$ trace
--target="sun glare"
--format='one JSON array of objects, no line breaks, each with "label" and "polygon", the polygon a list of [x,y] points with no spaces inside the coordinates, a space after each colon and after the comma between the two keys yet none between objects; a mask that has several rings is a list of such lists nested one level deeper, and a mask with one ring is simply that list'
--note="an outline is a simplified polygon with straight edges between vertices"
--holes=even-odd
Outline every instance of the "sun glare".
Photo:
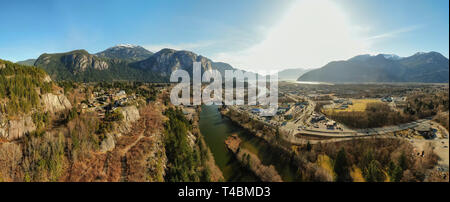
[{"label": "sun glare", "polygon": [[360,40],[344,12],[336,5],[332,2],[325,0],[303,1],[295,2],[280,22],[267,33],[265,40],[247,50],[237,53],[222,55],[223,60],[235,62],[237,66],[248,68],[254,70],[265,70],[291,68],[317,68],[332,60],[346,59],[352,56],[365,52],[368,45],[364,40]]}]

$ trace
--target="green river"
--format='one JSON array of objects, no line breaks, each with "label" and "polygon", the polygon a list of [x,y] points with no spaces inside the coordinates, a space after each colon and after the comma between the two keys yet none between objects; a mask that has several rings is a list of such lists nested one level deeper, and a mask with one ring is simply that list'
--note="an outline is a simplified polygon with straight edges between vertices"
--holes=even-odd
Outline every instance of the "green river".
[{"label": "green river", "polygon": [[237,134],[242,140],[241,147],[242,147],[257,155],[265,166],[266,165],[271,164],[275,166],[278,172],[282,177],[284,181],[295,181],[295,168],[291,167],[289,162],[281,162],[280,156],[273,152],[267,143],[259,138],[255,137],[246,130],[234,123],[226,117],[223,117],[218,110],[218,106],[212,105],[209,106],[203,105],[200,115],[200,130],[204,137],[206,142],[214,157],[216,163],[223,173],[225,181],[259,181],[258,177],[254,175],[251,171],[241,167],[240,163],[235,158],[231,152],[225,146],[224,142],[227,137],[233,134]]}]

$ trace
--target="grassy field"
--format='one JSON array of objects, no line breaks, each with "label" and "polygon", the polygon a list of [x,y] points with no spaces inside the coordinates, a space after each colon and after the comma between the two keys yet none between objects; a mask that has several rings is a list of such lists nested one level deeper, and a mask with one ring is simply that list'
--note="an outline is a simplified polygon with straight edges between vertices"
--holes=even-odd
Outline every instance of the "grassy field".
[{"label": "grassy field", "polygon": [[353,182],[365,182],[365,180],[362,174],[362,172],[360,168],[359,168],[355,165],[353,165],[351,169],[350,174],[353,180]]},{"label": "grassy field", "polygon": [[336,175],[333,168],[333,163],[329,156],[328,156],[324,154],[320,154],[319,156],[318,154],[317,162],[318,166],[322,167],[325,170],[332,176],[333,176],[333,180],[336,176]]},{"label": "grassy field", "polygon": [[[367,104],[372,103],[380,103],[382,102],[378,99],[351,99],[352,103],[353,103],[352,105],[348,105],[348,108],[346,109],[324,109],[325,114],[326,113],[337,112],[362,112],[366,110]],[[337,107],[339,106],[341,105],[337,105]]]}]

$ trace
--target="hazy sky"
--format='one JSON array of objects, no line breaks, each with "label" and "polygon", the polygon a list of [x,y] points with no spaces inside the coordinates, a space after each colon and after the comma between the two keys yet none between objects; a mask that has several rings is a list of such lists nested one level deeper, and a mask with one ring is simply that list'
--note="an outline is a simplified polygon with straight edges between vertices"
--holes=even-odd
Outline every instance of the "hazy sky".
[{"label": "hazy sky", "polygon": [[408,56],[418,52],[438,51],[448,58],[449,54],[449,0],[313,0],[231,0],[223,1],[194,0],[134,1],[116,0],[76,1],[44,0],[40,1],[0,0],[0,58],[15,61],[38,57],[42,53],[66,52],[75,49],[85,49],[91,53],[95,53],[120,43],[127,43],[141,45],[152,51],[157,51],[164,47],[189,50],[218,61],[227,62],[238,68],[253,70],[263,70],[293,68],[318,68],[333,60],[343,60],[359,54],[395,53],[400,56]]}]

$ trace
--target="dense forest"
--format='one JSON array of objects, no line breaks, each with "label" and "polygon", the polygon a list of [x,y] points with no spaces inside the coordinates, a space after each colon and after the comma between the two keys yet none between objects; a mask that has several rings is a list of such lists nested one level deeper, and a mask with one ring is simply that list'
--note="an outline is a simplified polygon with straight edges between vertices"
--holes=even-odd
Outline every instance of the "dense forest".
[{"label": "dense forest", "polygon": [[352,181],[383,182],[387,181],[394,182],[405,181],[409,182],[414,181],[435,181],[440,179],[433,179],[432,173],[426,178],[427,169],[433,168],[437,163],[439,157],[433,153],[433,148],[429,147],[425,148],[425,158],[414,154],[413,146],[404,141],[406,140],[395,139],[371,138],[373,139],[358,139],[333,143],[313,144],[307,144],[297,148],[297,154],[294,162],[299,166],[299,174],[304,181]]},{"label": "dense forest", "polygon": [[173,182],[187,182],[210,181],[210,172],[206,165],[207,156],[205,155],[206,150],[198,137],[194,145],[189,142],[188,134],[193,127],[185,117],[181,109],[170,108],[165,111],[165,114],[169,119],[166,124],[166,128],[165,135],[166,135],[165,144],[166,153],[168,160],[168,166],[165,177],[166,181]]},{"label": "dense forest", "polygon": [[405,108],[405,113],[407,113],[420,118],[429,117],[433,117],[433,120],[439,123],[443,126],[449,131],[449,96],[448,92],[435,92],[419,93],[412,96],[408,98],[408,105],[406,109]]},{"label": "dense forest", "polygon": [[45,81],[46,74],[44,70],[34,67],[17,64],[8,61],[0,60],[0,112],[12,116],[21,113],[29,113],[33,108],[37,108],[39,103],[39,95],[52,91],[52,81]]},{"label": "dense forest", "polygon": [[94,85],[94,90],[97,91],[113,89],[118,89],[123,90],[128,94],[133,94],[141,96],[145,98],[146,98],[147,102],[156,100],[155,99],[158,94],[158,88],[166,86],[165,84],[151,84],[142,82],[130,81],[116,81],[114,82],[99,82]]},{"label": "dense forest", "polygon": [[[431,93],[420,93],[409,96],[407,100],[406,108],[399,111],[393,109],[385,103],[369,103],[367,106],[365,111],[361,112],[357,112],[353,111],[349,112],[338,112],[326,113],[330,118],[352,128],[369,128],[400,124],[413,121],[418,119],[434,117],[436,121],[448,129],[448,120],[449,100],[448,93],[444,92],[435,92]],[[316,111],[322,107],[322,105],[316,105]]]},{"label": "dense forest", "polygon": [[390,125],[395,125],[409,122],[417,119],[418,118],[409,114],[396,111],[392,109],[387,104],[383,103],[368,103],[366,109],[366,110],[361,112],[357,111],[333,112],[327,114],[330,118],[334,120],[344,124],[349,127],[354,128],[369,128],[380,127]]}]

